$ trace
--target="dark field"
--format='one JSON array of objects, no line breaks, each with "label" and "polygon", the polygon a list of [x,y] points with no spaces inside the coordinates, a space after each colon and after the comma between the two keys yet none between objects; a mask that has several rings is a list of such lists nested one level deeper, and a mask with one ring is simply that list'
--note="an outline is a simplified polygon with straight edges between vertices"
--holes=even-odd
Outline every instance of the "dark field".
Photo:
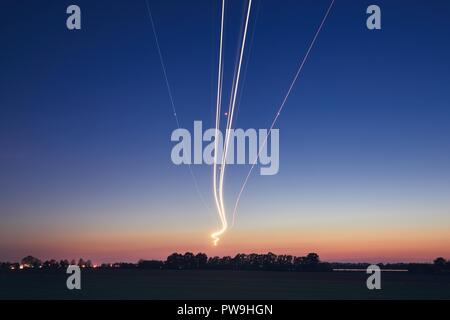
[{"label": "dark field", "polygon": [[450,275],[421,275],[404,272],[382,272],[382,290],[367,290],[366,285],[367,275],[363,272],[333,272],[327,273],[244,271],[223,271],[201,270],[188,271],[164,270],[116,270],[82,270],[82,289],[69,291],[66,287],[67,274],[61,272],[35,271],[0,272],[0,299],[450,299]]}]

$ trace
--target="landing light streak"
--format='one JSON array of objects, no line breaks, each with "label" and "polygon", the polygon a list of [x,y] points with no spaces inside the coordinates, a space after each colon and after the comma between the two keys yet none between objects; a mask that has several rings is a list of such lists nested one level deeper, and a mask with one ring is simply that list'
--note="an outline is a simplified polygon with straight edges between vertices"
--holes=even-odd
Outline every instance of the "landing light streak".
[{"label": "landing light streak", "polygon": [[219,236],[225,232],[227,228],[227,222],[226,217],[224,213],[221,209],[221,205],[219,200],[217,188],[217,173],[218,139],[217,139],[219,131],[220,121],[221,104],[222,92],[223,68],[222,62],[223,48],[223,36],[224,22],[225,4],[225,0],[222,0],[221,22],[219,55],[218,78],[217,93],[216,110],[215,139],[215,145],[213,169],[213,191],[214,195],[215,203],[222,225],[221,229],[211,234],[212,239],[215,246],[219,240]]},{"label": "landing light streak", "polygon": [[[217,158],[215,154],[213,169],[213,190],[217,209],[222,225],[221,229],[211,234],[213,240],[213,244],[217,245],[221,235],[228,229],[228,224],[227,220],[223,194],[224,179],[226,166],[226,160],[230,138],[229,133],[233,123],[233,118],[236,102],[242,64],[250,15],[251,12],[252,0],[249,0],[248,5],[244,30],[241,44],[239,60],[237,71],[235,75],[235,80],[233,83],[230,103],[228,112],[227,113],[227,121],[225,142],[220,171],[218,186],[217,185]],[[225,0],[222,0],[221,30],[220,41],[218,88],[216,111],[216,134],[220,124],[220,109],[222,93],[223,66],[222,63],[223,32]]]}]

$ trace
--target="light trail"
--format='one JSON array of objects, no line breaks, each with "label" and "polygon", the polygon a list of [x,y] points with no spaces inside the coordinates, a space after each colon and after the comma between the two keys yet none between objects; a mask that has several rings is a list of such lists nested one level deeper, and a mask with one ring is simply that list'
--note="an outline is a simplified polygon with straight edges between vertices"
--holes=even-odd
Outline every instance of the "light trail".
[{"label": "light trail", "polygon": [[235,76],[235,81],[233,81],[232,91],[231,96],[228,114],[227,125],[225,131],[225,141],[223,150],[220,174],[218,186],[219,188],[218,195],[219,193],[219,200],[220,208],[219,213],[221,220],[222,224],[222,228],[216,232],[214,232],[211,236],[214,240],[214,245],[217,245],[221,235],[227,230],[228,226],[225,207],[224,202],[223,192],[224,178],[226,166],[226,160],[228,152],[229,141],[230,137],[230,130],[232,126],[233,122],[233,116],[235,108],[238,88],[239,88],[239,83],[243,58],[244,53],[247,34],[248,26],[251,10],[252,0],[249,0],[248,4],[246,17],[244,30],[241,44],[238,67]]},{"label": "light trail", "polygon": [[[247,11],[241,45],[238,64],[234,74],[228,111],[228,117],[225,132],[225,142],[223,146],[221,164],[219,177],[219,181],[217,182],[218,139],[217,139],[220,128],[220,117],[222,101],[223,75],[223,43],[225,8],[225,0],[222,0],[221,13],[220,44],[219,52],[218,75],[216,106],[215,133],[215,149],[213,167],[213,189],[216,208],[222,225],[219,230],[211,234],[214,245],[217,245],[221,235],[225,233],[228,228],[228,224],[225,207],[223,194],[225,170],[231,131],[239,86],[242,65],[252,4],[252,0],[248,1]],[[241,187],[233,210],[232,225],[233,227],[237,210],[241,197],[262,150],[263,150],[274,126],[279,117],[294,86],[309,56],[311,51],[334,4],[335,0],[332,0],[311,42],[303,59],[273,120],[268,133]],[[179,120],[177,115],[173,97],[168,78],[155,26],[148,1],[146,0],[147,9],[151,24],[166,85],[177,127],[180,128]],[[199,189],[197,180],[189,164],[189,170],[193,179],[196,190],[204,206],[209,209]]]},{"label": "light trail", "polygon": [[173,113],[174,116],[177,124],[177,127],[180,128],[180,126],[175,106],[171,88],[169,84],[168,78],[164,61],[160,47],[158,38],[153,18],[148,1],[149,0],[146,0],[147,9],[151,24],[153,33],[154,35],[160,62],[163,72],[165,82],[170,100]]},{"label": "light trail", "polygon": [[221,19],[220,37],[219,54],[218,75],[216,109],[215,138],[215,142],[213,170],[213,190],[216,207],[223,227],[219,230],[211,234],[211,236],[214,240],[214,245],[216,245],[219,240],[219,236],[226,231],[227,222],[226,221],[226,217],[222,211],[219,199],[217,187],[217,177],[218,139],[218,135],[220,127],[220,119],[221,107],[222,91],[223,69],[222,61],[223,57],[223,38],[224,24],[225,4],[225,0],[222,0]]},{"label": "light trail", "polygon": [[316,41],[325,23],[334,4],[335,0],[332,0],[316,32],[298,69],[282,102],[276,114],[268,132],[265,138],[264,142],[257,155],[246,177],[237,197],[234,208],[233,213],[232,222],[232,226],[234,225],[235,217],[238,205],[243,192],[245,188],[249,178],[256,164],[258,159],[261,152],[264,148],[267,142],[267,140],[277,120],[280,115],[293,88],[305,64]]},{"label": "light trail", "polygon": [[[173,97],[171,88],[169,82],[165,65],[161,50],[157,33],[150,7],[148,0],[146,0],[147,11],[151,24],[159,57],[160,62],[163,72],[165,82],[171,104],[172,109],[175,120],[178,128],[180,128],[180,124],[176,110]],[[190,164],[188,164],[189,171],[192,178],[197,193],[202,203],[209,212],[210,209],[205,200],[201,192],[195,175],[192,169]]]}]

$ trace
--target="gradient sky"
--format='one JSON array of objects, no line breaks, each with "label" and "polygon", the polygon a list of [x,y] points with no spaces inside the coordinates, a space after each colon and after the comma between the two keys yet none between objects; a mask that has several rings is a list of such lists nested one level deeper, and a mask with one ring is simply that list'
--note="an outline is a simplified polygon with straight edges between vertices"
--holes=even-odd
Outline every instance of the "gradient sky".
[{"label": "gradient sky", "polygon": [[[144,0],[124,1],[29,1],[5,0],[0,7],[0,260],[18,260],[29,253],[42,258],[89,258],[96,262],[135,261],[141,258],[163,258],[175,251],[202,251],[210,255],[262,252],[301,255],[314,251],[327,261],[430,261],[437,256],[450,257],[450,18],[450,1],[369,1],[337,0],[334,7],[276,126],[280,131],[280,172],[274,176],[253,175],[241,200],[234,228],[226,233],[218,247],[212,247],[209,235],[218,225],[211,189],[211,166],[193,166],[207,209],[200,199],[186,166],[172,165],[170,134],[176,127]],[[291,1],[255,0],[236,124],[240,128],[268,128],[312,37],[330,2],[326,0]],[[194,120],[202,120],[207,127],[214,126],[220,4],[219,0],[150,1],[181,127],[192,128]],[[225,69],[225,81],[230,82],[245,5],[241,0],[230,0],[227,7]],[[227,171],[225,198],[230,209],[249,166],[234,167]],[[382,31],[368,31],[365,24],[367,6],[375,3],[382,8]],[[82,31],[66,30],[66,6],[75,3],[82,9]]]}]

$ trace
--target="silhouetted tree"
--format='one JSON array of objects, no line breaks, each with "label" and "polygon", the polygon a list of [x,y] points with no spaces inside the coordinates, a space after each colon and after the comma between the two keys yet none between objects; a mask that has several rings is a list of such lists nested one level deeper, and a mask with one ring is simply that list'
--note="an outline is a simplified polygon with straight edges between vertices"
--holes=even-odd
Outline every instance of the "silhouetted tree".
[{"label": "silhouetted tree", "polygon": [[310,253],[306,256],[305,260],[305,263],[309,265],[316,265],[320,263],[319,255],[315,253]]},{"label": "silhouetted tree", "polygon": [[78,264],[76,264],[80,267],[85,267],[86,265],[86,261],[85,263],[84,259],[80,258],[78,261]]},{"label": "silhouetted tree", "polygon": [[292,270],[293,262],[293,256],[289,255],[278,255],[275,264],[275,270]]},{"label": "silhouetted tree", "polygon": [[194,254],[190,252],[186,252],[183,256],[183,262],[181,266],[182,269],[193,269],[195,266],[195,258]]},{"label": "silhouetted tree", "polygon": [[196,268],[204,268],[206,266],[208,258],[206,254],[202,253],[198,253],[195,257],[196,264]]},{"label": "silhouetted tree", "polygon": [[41,267],[41,260],[30,255],[25,257],[21,260],[21,264],[25,266],[25,267],[29,267],[38,268],[40,265]]},{"label": "silhouetted tree", "polygon": [[166,268],[171,269],[182,269],[184,264],[184,259],[183,255],[176,253],[174,253],[167,257],[165,264]]},{"label": "silhouetted tree", "polygon": [[446,261],[443,257],[439,257],[434,260],[434,265],[438,267],[444,267],[446,265]]},{"label": "silhouetted tree", "polygon": [[244,269],[247,263],[247,256],[244,254],[237,254],[233,259],[233,265],[234,269]]},{"label": "silhouetted tree", "polygon": [[433,265],[434,263],[434,267],[435,271],[436,272],[440,273],[445,271],[446,270],[447,262],[443,257],[439,257],[435,259]]},{"label": "silhouetted tree", "polygon": [[216,256],[212,257],[211,256],[208,260],[208,264],[207,262],[209,268],[213,269],[217,269],[219,267],[220,263],[220,257]]},{"label": "silhouetted tree", "polygon": [[66,259],[62,260],[60,260],[59,264],[60,268],[67,269],[67,268],[69,265],[69,261]]},{"label": "silhouetted tree", "polygon": [[48,269],[57,269],[59,267],[59,263],[56,260],[52,259],[50,260],[46,260],[42,265],[43,268]]}]

